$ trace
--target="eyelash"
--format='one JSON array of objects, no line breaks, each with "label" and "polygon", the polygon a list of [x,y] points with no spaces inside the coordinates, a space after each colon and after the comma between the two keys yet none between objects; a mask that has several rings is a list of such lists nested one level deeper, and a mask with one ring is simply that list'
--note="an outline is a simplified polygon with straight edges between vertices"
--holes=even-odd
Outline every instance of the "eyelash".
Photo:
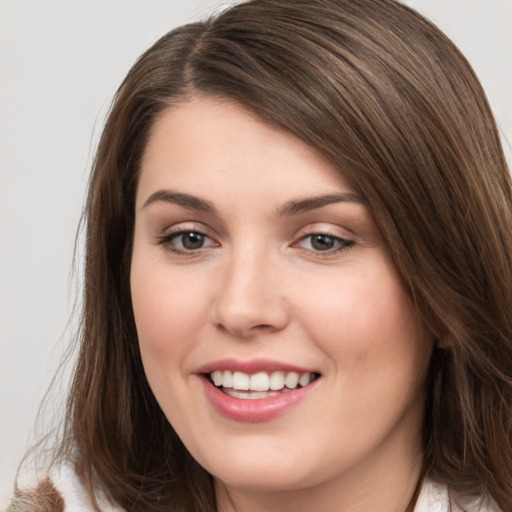
[{"label": "eyelash", "polygon": [[[291,247],[296,247],[302,242],[309,239],[312,241],[313,237],[324,237],[330,239],[336,247],[323,250],[318,250],[305,248],[301,248],[321,257],[328,257],[347,250],[353,247],[355,242],[333,234],[328,232],[319,231],[306,234],[299,238],[299,240],[293,243]],[[181,229],[167,234],[158,238],[158,244],[163,246],[166,250],[181,256],[196,256],[205,249],[207,249],[211,246],[202,246],[195,249],[180,249],[172,244],[173,240],[186,235],[197,235],[205,239],[214,240],[202,231],[197,229]]]}]

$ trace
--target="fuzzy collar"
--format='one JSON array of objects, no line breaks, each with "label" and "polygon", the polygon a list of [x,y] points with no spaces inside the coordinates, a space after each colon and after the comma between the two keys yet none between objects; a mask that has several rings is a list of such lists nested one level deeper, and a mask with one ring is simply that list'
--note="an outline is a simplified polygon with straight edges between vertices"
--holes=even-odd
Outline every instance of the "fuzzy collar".
[{"label": "fuzzy collar", "polygon": [[[41,481],[37,487],[31,491],[20,493],[13,501],[7,512],[93,512],[93,508],[88,496],[75,473],[68,467],[63,467],[53,472],[51,478],[47,478]],[[448,487],[427,480],[424,484],[417,502],[414,512],[463,512],[459,508],[454,506],[450,507]],[[500,512],[496,505],[474,504],[468,509],[464,509],[470,512]],[[126,512],[121,507],[114,506],[104,499],[98,499],[101,512]]]}]

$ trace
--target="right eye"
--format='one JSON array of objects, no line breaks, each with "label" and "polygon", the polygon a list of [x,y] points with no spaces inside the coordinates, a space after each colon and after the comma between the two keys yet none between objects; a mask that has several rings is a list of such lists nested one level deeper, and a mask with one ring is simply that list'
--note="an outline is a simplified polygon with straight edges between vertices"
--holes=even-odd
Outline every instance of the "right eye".
[{"label": "right eye", "polygon": [[212,239],[202,232],[191,230],[180,230],[180,231],[169,233],[162,237],[159,242],[162,245],[167,249],[178,254],[183,254],[197,252],[205,248],[217,245]]}]

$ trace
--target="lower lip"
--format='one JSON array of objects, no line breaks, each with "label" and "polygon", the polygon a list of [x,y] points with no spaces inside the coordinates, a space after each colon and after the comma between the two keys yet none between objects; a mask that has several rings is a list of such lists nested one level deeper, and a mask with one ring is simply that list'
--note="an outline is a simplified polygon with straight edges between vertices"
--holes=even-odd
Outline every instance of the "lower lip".
[{"label": "lower lip", "polygon": [[212,384],[210,380],[205,377],[200,377],[207,397],[216,411],[228,419],[240,422],[247,422],[252,423],[269,421],[283,414],[304,400],[316,386],[318,379],[306,386],[292,391],[279,394],[275,396],[258,399],[242,399],[229,396]]}]

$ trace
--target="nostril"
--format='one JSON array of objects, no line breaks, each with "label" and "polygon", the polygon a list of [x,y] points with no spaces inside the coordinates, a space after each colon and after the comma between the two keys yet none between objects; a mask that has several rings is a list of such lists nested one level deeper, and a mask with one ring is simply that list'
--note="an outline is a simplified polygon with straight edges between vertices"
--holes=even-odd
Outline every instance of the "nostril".
[{"label": "nostril", "polygon": [[249,321],[244,322],[226,321],[216,321],[215,326],[219,331],[231,334],[239,338],[245,338],[252,337],[259,334],[268,334],[280,329],[280,326],[274,326],[270,324],[263,324],[263,323],[254,325]]},{"label": "nostril", "polygon": [[234,270],[232,275],[226,278],[212,308],[212,319],[217,328],[222,331],[227,332],[239,338],[249,337],[255,334],[265,334],[280,330],[288,324],[289,314],[285,299],[280,296],[277,290],[262,281],[265,279],[253,275],[250,279],[246,274],[247,270],[244,266],[243,272]]}]

